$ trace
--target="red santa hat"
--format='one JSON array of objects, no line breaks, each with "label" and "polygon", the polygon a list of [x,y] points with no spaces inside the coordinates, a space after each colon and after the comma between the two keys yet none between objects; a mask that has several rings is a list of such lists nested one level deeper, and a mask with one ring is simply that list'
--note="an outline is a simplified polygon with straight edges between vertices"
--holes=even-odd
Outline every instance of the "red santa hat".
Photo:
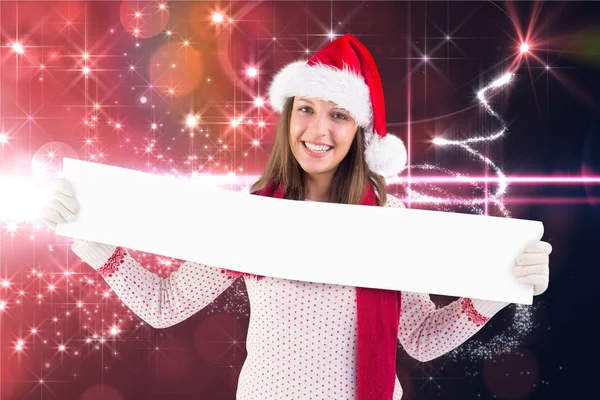
[{"label": "red santa hat", "polygon": [[382,83],[373,57],[363,44],[353,35],[346,34],[327,45],[307,61],[298,61],[287,65],[276,74],[269,87],[269,98],[271,106],[280,114],[287,99],[294,96],[301,96],[335,102],[338,107],[346,109],[353,117],[358,125],[365,129],[367,144],[365,151],[366,162],[372,171],[384,177],[396,176],[405,166],[407,158],[407,151],[401,139],[386,132],[385,109]]}]

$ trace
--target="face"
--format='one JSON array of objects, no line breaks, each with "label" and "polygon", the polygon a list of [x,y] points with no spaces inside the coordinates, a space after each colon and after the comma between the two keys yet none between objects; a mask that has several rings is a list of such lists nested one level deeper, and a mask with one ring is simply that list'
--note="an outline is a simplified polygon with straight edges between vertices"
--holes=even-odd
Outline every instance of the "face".
[{"label": "face", "polygon": [[341,162],[348,153],[356,134],[357,126],[354,120],[348,111],[337,107],[335,103],[328,101],[296,97],[293,104],[290,123],[290,143],[291,149],[296,159],[306,173],[317,176],[332,176]]}]

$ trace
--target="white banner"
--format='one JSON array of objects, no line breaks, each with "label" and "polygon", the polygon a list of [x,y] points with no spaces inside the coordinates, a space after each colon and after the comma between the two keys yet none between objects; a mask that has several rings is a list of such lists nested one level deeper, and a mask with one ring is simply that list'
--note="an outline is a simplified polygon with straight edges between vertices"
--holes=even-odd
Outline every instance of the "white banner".
[{"label": "white banner", "polygon": [[194,182],[105,165],[64,158],[64,177],[72,183],[81,208],[76,222],[58,225],[57,233],[68,237],[109,244],[243,272],[285,279],[456,296],[528,304],[532,303],[532,286],[517,282],[511,271],[515,259],[529,242],[540,240],[543,233],[543,223],[534,221],[422,210],[387,208],[275,199],[203,185]]}]

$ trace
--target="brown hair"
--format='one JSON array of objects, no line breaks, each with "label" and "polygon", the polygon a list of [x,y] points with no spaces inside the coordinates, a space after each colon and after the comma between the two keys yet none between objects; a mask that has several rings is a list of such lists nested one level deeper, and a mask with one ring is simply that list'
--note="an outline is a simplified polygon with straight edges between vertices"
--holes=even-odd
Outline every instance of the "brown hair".
[{"label": "brown hair", "polygon": [[[292,153],[289,140],[290,134],[290,123],[294,97],[289,97],[285,103],[276,128],[274,145],[269,157],[264,171],[258,180],[251,188],[252,193],[262,190],[271,182],[277,185],[283,185],[284,199],[304,200],[306,192],[304,184],[304,172]],[[362,198],[367,184],[372,183],[378,196],[378,205],[385,205],[387,196],[387,188],[384,178],[376,174],[369,169],[364,156],[365,142],[365,136],[363,127],[358,127],[355,137],[347,155],[341,162],[334,175],[330,189],[330,202],[346,204],[358,204]]]}]

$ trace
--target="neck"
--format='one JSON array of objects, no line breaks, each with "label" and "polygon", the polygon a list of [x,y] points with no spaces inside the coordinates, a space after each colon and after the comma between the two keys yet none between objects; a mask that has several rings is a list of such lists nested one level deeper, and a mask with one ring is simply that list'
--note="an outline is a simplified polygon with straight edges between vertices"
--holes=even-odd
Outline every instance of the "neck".
[{"label": "neck", "polygon": [[334,175],[328,174],[321,174],[315,175],[305,174],[305,182],[306,192],[305,196],[307,200],[325,202],[329,201],[330,197],[330,186]]}]

